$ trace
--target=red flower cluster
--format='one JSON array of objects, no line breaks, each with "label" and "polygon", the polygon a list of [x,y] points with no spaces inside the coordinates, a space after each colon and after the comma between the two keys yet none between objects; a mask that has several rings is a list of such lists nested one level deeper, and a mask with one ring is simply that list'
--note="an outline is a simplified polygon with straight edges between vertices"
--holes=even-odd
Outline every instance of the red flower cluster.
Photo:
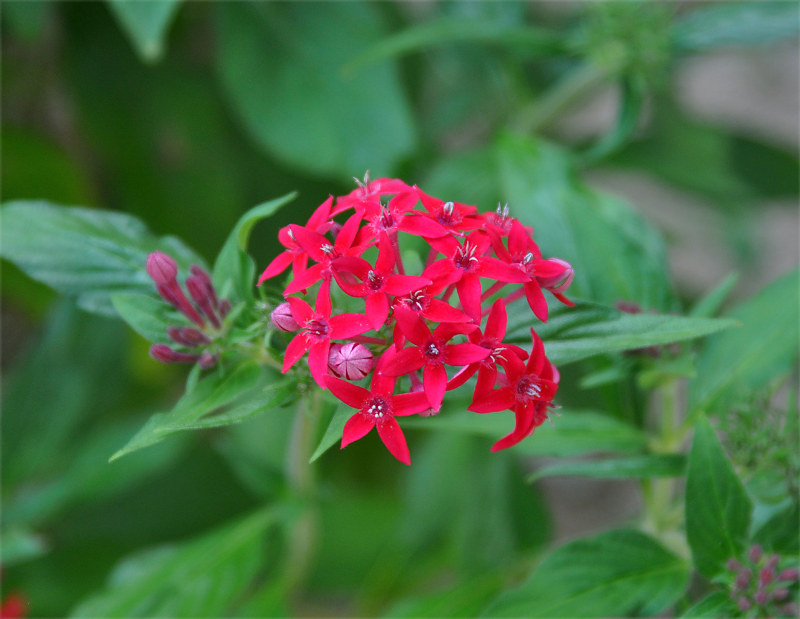
[{"label": "red flower cluster", "polygon": [[[308,352],[308,366],[315,381],[357,411],[344,426],[342,447],[366,435],[374,426],[389,451],[403,463],[411,463],[406,440],[395,417],[439,412],[446,391],[460,386],[477,373],[477,381],[470,410],[481,414],[510,409],[517,416],[514,430],[494,445],[493,451],[517,444],[544,421],[557,389],[559,374],[546,357],[542,342],[533,330],[532,353],[502,342],[506,331],[506,304],[525,297],[534,315],[546,321],[547,305],[542,289],[550,290],[562,303],[572,304],[563,294],[574,276],[570,264],[560,259],[544,259],[529,230],[509,215],[507,206],[483,215],[473,206],[439,200],[399,180],[382,178],[370,181],[368,177],[351,194],[322,202],[305,226],[290,225],[280,231],[279,240],[286,249],[269,264],[258,283],[278,275],[292,264],[294,277],[283,292],[288,301],[278,306],[272,314],[273,323],[283,331],[298,332],[286,349],[282,371],[286,372]],[[426,265],[420,274],[406,274],[400,246],[415,237],[429,247]],[[331,288],[333,281],[345,295],[364,300],[364,313],[332,313]],[[408,375],[410,392],[395,394],[397,379]],[[305,294],[318,283],[314,307],[294,294]],[[346,381],[365,378],[372,371],[369,390]],[[333,220],[336,214],[353,212],[341,226]],[[501,298],[497,295],[509,285],[517,288]],[[372,248],[374,264],[363,257]],[[345,345],[331,340],[349,340]]]}]

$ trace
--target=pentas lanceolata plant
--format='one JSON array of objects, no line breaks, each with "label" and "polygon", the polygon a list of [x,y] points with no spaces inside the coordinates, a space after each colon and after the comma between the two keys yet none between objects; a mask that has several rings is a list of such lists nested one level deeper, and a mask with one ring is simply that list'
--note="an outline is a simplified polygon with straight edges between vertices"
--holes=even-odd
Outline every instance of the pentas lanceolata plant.
[{"label": "pentas lanceolata plant", "polygon": [[[510,216],[507,206],[482,215],[475,206],[440,200],[400,180],[383,178],[370,181],[368,175],[351,194],[323,201],[304,226],[292,224],[280,230],[278,237],[285,250],[265,268],[258,285],[291,269],[293,278],[282,292],[287,301],[277,306],[270,316],[279,330],[296,334],[286,347],[281,370],[288,373],[304,357],[315,383],[355,410],[343,428],[342,447],[365,436],[374,427],[390,452],[403,463],[411,463],[406,440],[395,417],[436,414],[442,405],[446,392],[460,386],[477,374],[470,410],[480,414],[512,410],[517,420],[513,431],[494,445],[493,450],[508,448],[530,435],[547,417],[558,387],[559,373],[545,355],[543,344],[533,328],[531,352],[503,342],[507,322],[506,305],[525,298],[533,315],[545,322],[548,310],[543,288],[568,305],[572,304],[563,294],[574,278],[570,263],[557,258],[544,259],[532,236],[532,231]],[[427,247],[427,259],[419,273],[407,273],[401,248],[415,241]],[[333,300],[350,296],[363,311],[341,312]],[[368,387],[353,382],[368,379]]]}]

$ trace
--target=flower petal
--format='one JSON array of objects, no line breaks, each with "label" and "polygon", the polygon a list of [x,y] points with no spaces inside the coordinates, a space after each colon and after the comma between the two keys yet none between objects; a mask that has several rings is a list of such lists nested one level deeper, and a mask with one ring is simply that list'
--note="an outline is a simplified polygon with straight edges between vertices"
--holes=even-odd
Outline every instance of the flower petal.
[{"label": "flower petal", "polygon": [[518,404],[515,411],[516,423],[513,431],[498,441],[492,446],[491,451],[494,452],[511,447],[515,445],[528,436],[533,430],[535,426],[534,422],[535,406],[535,402],[529,402],[524,404]]},{"label": "flower petal", "polygon": [[394,315],[400,329],[406,337],[412,342],[420,346],[425,344],[432,334],[429,329],[418,315],[410,309],[401,307],[397,307]]},{"label": "flower petal", "polygon": [[391,295],[396,296],[406,295],[411,292],[422,288],[432,283],[431,280],[418,276],[393,274],[387,277],[385,281],[384,288],[385,292]]},{"label": "flower petal", "polygon": [[498,281],[512,283],[523,283],[529,281],[530,277],[529,275],[516,266],[505,263],[495,258],[488,256],[484,256],[480,258],[480,263],[475,272],[481,277],[494,279]]},{"label": "flower petal", "polygon": [[501,298],[495,301],[491,308],[488,316],[484,333],[487,338],[492,338],[501,341],[505,335],[507,327],[507,315],[504,300]]},{"label": "flower petal", "polygon": [[536,280],[532,278],[532,280],[524,284],[523,288],[529,305],[534,314],[541,320],[544,322],[548,319],[548,308],[546,300],[540,286]]},{"label": "flower petal", "polygon": [[343,434],[341,446],[342,449],[351,443],[364,437],[375,425],[374,420],[358,411],[346,422],[343,430]]},{"label": "flower petal", "polygon": [[383,367],[382,372],[388,376],[401,376],[417,370],[424,365],[424,359],[420,348],[416,347],[410,347],[399,351],[386,361]]},{"label": "flower petal", "polygon": [[326,388],[325,383],[326,377],[329,375],[328,370],[328,365],[330,346],[330,340],[326,339],[315,343],[310,346],[309,351],[308,363],[312,376],[317,384],[324,389]]},{"label": "flower petal", "polygon": [[425,365],[423,372],[423,380],[424,390],[431,407],[437,411],[441,408],[448,381],[447,374],[443,365],[438,363],[434,364],[430,363]]},{"label": "flower petal", "polygon": [[419,214],[411,214],[403,217],[398,226],[398,229],[406,233],[427,238],[440,238],[449,235],[449,231],[439,223],[427,216]]},{"label": "flower petal", "polygon": [[477,275],[473,273],[464,273],[460,280],[456,286],[458,297],[465,313],[472,317],[474,321],[479,322],[481,311],[481,286],[480,281]]},{"label": "flower petal", "polygon": [[406,416],[420,413],[430,408],[430,404],[424,392],[414,392],[395,395],[392,398],[393,416]]},{"label": "flower petal", "polygon": [[364,406],[364,404],[370,396],[370,391],[362,387],[328,375],[325,380],[326,385],[333,395],[346,404],[359,410]]},{"label": "flower petal", "polygon": [[384,444],[392,455],[401,462],[410,466],[410,455],[406,440],[400,426],[394,418],[388,417],[384,422],[377,424],[378,433]]},{"label": "flower petal", "polygon": [[376,332],[385,324],[389,311],[389,306],[386,294],[382,292],[368,295],[366,299],[366,315],[370,325]]},{"label": "flower petal", "polygon": [[350,313],[333,316],[329,321],[330,330],[329,334],[331,339],[349,339],[355,335],[359,335],[371,329],[368,318],[362,314]]},{"label": "flower petal", "polygon": [[475,373],[479,367],[479,363],[474,363],[460,369],[449,381],[447,385],[447,390],[451,390],[459,387],[466,383]]},{"label": "flower petal", "polygon": [[456,366],[465,366],[486,359],[492,352],[485,347],[470,343],[462,343],[460,344],[449,345],[445,347],[445,364]]},{"label": "flower petal", "polygon": [[289,297],[287,300],[290,306],[292,316],[299,325],[303,326],[314,317],[314,312],[310,305],[303,300],[295,297]]},{"label": "flower petal", "polygon": [[276,276],[283,272],[291,264],[294,257],[292,253],[287,251],[283,251],[275,257],[266,268],[259,278],[257,285],[261,285],[266,280]]},{"label": "flower petal", "polygon": [[490,413],[509,409],[514,405],[516,401],[512,387],[509,386],[487,392],[481,394],[477,394],[471,405],[467,409],[477,413]]},{"label": "flower petal", "polygon": [[468,322],[472,320],[468,315],[439,299],[430,299],[429,306],[421,313],[424,317],[435,322]]},{"label": "flower petal", "polygon": [[286,296],[299,292],[312,286],[322,279],[322,271],[327,267],[322,264],[315,264],[302,273],[301,275],[288,284],[283,294]]},{"label": "flower petal", "polygon": [[310,344],[303,333],[300,333],[293,338],[289,343],[284,353],[282,373],[286,373],[306,352],[309,348]]}]

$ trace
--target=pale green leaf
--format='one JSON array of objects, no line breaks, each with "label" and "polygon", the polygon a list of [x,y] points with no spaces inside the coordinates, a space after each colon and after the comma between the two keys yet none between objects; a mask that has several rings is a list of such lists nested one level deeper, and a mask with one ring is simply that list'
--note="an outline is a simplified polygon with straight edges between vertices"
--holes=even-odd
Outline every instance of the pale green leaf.
[{"label": "pale green leaf", "polygon": [[142,60],[149,63],[155,62],[163,56],[164,50],[164,45],[168,29],[172,22],[180,5],[180,0],[107,0],[111,11]]}]

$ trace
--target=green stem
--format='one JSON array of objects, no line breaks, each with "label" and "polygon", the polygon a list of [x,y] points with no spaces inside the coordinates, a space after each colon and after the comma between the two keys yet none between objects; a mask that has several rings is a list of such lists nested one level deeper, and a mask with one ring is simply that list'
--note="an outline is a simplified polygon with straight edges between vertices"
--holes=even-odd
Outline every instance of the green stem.
[{"label": "green stem", "polygon": [[318,526],[318,515],[315,503],[316,478],[315,469],[309,462],[313,447],[314,432],[322,402],[320,389],[314,389],[300,400],[291,432],[286,464],[286,478],[294,499],[300,504],[300,511],[288,533],[288,543],[287,562],[285,574],[286,590],[296,596],[301,589],[312,564]]},{"label": "green stem", "polygon": [[595,63],[585,65],[570,73],[563,79],[557,83],[533,103],[521,111],[513,122],[511,127],[523,133],[531,133],[540,131],[555,121],[562,113],[566,109],[595,90],[617,72],[617,67],[608,67],[600,66]]}]

